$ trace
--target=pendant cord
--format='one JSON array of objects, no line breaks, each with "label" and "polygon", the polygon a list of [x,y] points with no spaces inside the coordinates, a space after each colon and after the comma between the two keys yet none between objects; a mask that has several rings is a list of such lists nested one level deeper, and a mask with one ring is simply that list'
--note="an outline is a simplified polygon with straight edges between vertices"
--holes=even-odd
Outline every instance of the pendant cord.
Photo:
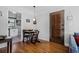
[{"label": "pendant cord", "polygon": [[35,6],[33,6],[34,8],[34,19],[35,17]]}]

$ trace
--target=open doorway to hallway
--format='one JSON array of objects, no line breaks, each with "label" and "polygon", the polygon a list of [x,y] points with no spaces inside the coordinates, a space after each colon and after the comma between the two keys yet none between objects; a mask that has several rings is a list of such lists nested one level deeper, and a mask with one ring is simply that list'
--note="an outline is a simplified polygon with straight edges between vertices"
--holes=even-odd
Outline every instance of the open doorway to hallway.
[{"label": "open doorway to hallway", "polygon": [[64,45],[64,10],[60,10],[62,11],[58,11],[50,13],[50,41],[51,41]]}]

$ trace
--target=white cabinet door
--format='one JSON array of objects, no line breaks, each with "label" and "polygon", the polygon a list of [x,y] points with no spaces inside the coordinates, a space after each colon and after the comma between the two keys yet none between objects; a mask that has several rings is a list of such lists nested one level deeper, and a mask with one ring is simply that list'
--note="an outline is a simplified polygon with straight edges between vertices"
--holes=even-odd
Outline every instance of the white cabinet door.
[{"label": "white cabinet door", "polygon": [[11,29],[10,32],[10,36],[12,37],[14,37],[18,36],[18,29]]}]

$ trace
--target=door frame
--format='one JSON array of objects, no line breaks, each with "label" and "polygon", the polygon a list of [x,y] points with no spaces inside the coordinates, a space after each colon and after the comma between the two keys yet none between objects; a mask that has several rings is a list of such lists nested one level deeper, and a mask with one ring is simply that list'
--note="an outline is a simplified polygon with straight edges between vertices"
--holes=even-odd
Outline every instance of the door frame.
[{"label": "door frame", "polygon": [[[52,39],[52,14],[59,13],[59,12],[63,12],[63,18],[64,26],[65,24],[65,22],[64,17],[65,19],[64,14],[64,10],[58,10],[60,11],[55,11],[50,13],[49,15],[50,19],[49,17],[50,21],[50,24],[49,22],[50,26],[50,40],[49,40],[51,43]],[[65,26],[64,27],[63,33],[64,31],[63,35],[65,33],[64,30],[65,30]],[[64,36],[65,38],[65,35]],[[64,45],[64,42],[63,43]]]}]

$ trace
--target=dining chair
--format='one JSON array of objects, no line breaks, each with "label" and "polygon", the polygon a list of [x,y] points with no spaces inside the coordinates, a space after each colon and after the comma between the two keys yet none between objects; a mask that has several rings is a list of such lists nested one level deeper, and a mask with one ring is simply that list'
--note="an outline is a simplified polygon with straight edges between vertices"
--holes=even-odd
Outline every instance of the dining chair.
[{"label": "dining chair", "polygon": [[35,32],[33,34],[32,39],[32,43],[40,42],[38,39],[39,31],[38,30],[34,30]]},{"label": "dining chair", "polygon": [[23,30],[23,41],[24,43],[26,37],[26,42],[28,42],[30,40],[31,36],[31,34],[26,31],[28,30]]}]

